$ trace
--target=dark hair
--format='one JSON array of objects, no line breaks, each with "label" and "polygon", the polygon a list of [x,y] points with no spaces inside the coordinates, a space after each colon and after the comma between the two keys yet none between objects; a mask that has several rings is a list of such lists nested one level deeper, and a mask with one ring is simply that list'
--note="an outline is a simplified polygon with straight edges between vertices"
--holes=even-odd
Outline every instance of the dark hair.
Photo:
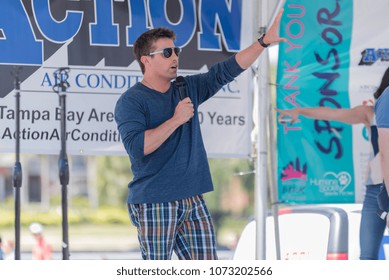
[{"label": "dark hair", "polygon": [[151,29],[145,32],[138,37],[135,42],[133,48],[133,53],[141,68],[142,73],[144,74],[145,70],[144,64],[141,61],[141,57],[150,53],[154,51],[153,48],[152,50],[154,44],[158,39],[162,38],[166,38],[171,39],[174,41],[176,38],[175,32],[167,28],[160,27],[162,28],[157,28]]},{"label": "dark hair", "polygon": [[385,72],[382,78],[381,84],[379,86],[374,94],[374,98],[377,99],[380,97],[383,92],[389,85],[389,67]]}]

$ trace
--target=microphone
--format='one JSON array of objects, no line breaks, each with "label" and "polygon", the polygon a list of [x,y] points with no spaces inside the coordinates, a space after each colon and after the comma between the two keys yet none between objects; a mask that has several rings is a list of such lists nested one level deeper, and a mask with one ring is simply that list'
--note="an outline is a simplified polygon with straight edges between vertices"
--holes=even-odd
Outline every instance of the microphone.
[{"label": "microphone", "polygon": [[[180,99],[181,100],[186,99],[184,98],[188,97],[186,89],[186,82],[183,76],[178,76],[176,79],[176,86],[178,87]],[[191,121],[189,120],[185,123],[189,123]]]},{"label": "microphone", "polygon": [[186,82],[183,76],[178,76],[176,79],[176,84],[178,88],[180,97],[180,100],[182,100],[187,97],[188,97],[186,90]]}]

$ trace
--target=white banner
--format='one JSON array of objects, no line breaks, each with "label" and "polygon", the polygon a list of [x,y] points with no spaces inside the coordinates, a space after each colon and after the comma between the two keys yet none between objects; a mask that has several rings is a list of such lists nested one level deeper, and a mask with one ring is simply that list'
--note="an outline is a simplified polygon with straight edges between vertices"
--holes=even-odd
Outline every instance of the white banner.
[{"label": "white banner", "polygon": [[[126,89],[142,79],[141,71],[132,54],[132,44],[138,35],[152,26],[146,26],[139,18],[149,19],[156,26],[166,26],[176,31],[177,37],[176,45],[184,48],[180,58],[180,75],[204,72],[214,63],[226,58],[251,43],[253,36],[252,20],[253,16],[252,1],[235,0],[228,3],[222,1],[199,4],[194,1],[181,1],[181,10],[169,3],[165,8],[163,1],[138,2],[122,1],[91,2],[51,1],[35,1],[33,6],[24,5],[22,1],[5,0],[0,3],[0,30],[5,37],[0,42],[0,71],[1,75],[0,96],[0,153],[11,153],[15,151],[16,125],[15,92],[13,88],[14,77],[10,73],[20,70],[20,122],[21,153],[48,154],[58,154],[60,149],[60,116],[59,95],[52,90],[58,82],[53,73],[60,68],[67,67],[71,70],[64,79],[70,85],[66,90],[66,145],[69,154],[102,155],[126,155],[119,136],[113,114],[116,100]],[[209,157],[236,157],[247,158],[251,155],[252,105],[252,73],[247,71],[225,87],[213,98],[201,106],[199,110],[205,144]],[[139,19],[129,24],[129,18]]]}]

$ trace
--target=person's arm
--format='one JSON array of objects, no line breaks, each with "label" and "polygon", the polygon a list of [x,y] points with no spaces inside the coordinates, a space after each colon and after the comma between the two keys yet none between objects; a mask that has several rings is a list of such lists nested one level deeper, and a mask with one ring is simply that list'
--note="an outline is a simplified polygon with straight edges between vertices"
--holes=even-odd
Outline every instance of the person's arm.
[{"label": "person's arm", "polygon": [[185,123],[193,117],[194,113],[194,108],[189,98],[186,98],[180,101],[175,109],[175,112],[172,118],[169,119],[156,128],[147,130],[145,131],[144,142],[144,155],[148,155],[158,149],[168,138],[178,127]]},{"label": "person's arm", "polygon": [[[256,41],[248,47],[240,51],[236,55],[236,60],[241,68],[246,69],[252,65],[260,55],[264,49],[259,43],[260,42]],[[280,42],[284,42],[288,41],[284,38],[280,38],[278,34],[279,24],[283,13],[283,9],[281,9],[271,26],[266,33],[265,37],[263,39],[264,44],[272,44]]]},{"label": "person's arm", "polygon": [[[389,128],[378,128],[378,132],[379,136],[378,138],[380,154],[380,158],[381,170],[383,177],[383,178],[388,195],[389,193]],[[387,225],[389,228],[389,215],[387,215],[386,220]]]},{"label": "person's arm", "polygon": [[385,183],[388,194],[389,192],[389,128],[378,128],[378,130],[379,138],[378,136],[380,154],[381,164],[381,168]]},{"label": "person's arm", "polygon": [[374,108],[371,106],[367,106],[362,105],[349,109],[338,109],[326,107],[306,108],[296,108],[285,110],[276,109],[276,111],[280,113],[279,118],[280,120],[287,116],[291,117],[291,124],[297,121],[298,117],[300,115],[314,119],[323,120],[332,120],[341,122],[349,124],[365,124],[365,126],[369,126],[372,117],[374,113]]},{"label": "person's arm", "polygon": [[[183,100],[177,106],[174,116],[156,128],[145,131],[144,144],[144,155],[147,155],[153,152],[160,147],[173,132],[181,125],[187,122],[193,115],[193,105]],[[252,65],[262,52],[264,48],[260,45],[258,41],[255,42],[244,50],[238,52],[235,57],[237,62],[242,69],[246,69]],[[281,9],[276,18],[263,39],[265,44],[272,44],[287,40],[284,38],[280,38],[278,34],[279,24],[283,13],[283,9]],[[188,112],[192,112],[192,114],[188,116]]]},{"label": "person's arm", "polygon": [[158,149],[178,127],[188,121],[194,115],[194,109],[193,105],[190,101],[190,98],[186,98],[179,102],[176,107],[173,116],[159,126],[152,129],[147,129],[145,113],[141,102],[135,98],[129,98],[130,94],[124,97],[119,99],[115,108],[115,119],[124,146],[128,154],[133,158],[140,159]]}]

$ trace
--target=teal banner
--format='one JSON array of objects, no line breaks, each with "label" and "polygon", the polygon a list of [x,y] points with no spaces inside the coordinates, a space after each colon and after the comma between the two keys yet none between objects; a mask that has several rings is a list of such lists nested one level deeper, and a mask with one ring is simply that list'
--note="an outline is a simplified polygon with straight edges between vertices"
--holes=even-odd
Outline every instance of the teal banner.
[{"label": "teal banner", "polygon": [[[350,108],[350,103],[348,91],[350,58],[349,53],[351,39],[353,12],[353,1],[323,1],[301,0],[287,0],[279,34],[288,39],[288,43],[280,44],[277,73],[277,108],[284,109],[290,109],[298,107],[312,107],[325,106],[335,108]],[[278,198],[281,203],[309,204],[314,203],[353,203],[355,198],[355,191],[352,142],[352,126],[334,121],[315,120],[301,116],[295,124],[287,122],[277,124],[278,174]]]}]

